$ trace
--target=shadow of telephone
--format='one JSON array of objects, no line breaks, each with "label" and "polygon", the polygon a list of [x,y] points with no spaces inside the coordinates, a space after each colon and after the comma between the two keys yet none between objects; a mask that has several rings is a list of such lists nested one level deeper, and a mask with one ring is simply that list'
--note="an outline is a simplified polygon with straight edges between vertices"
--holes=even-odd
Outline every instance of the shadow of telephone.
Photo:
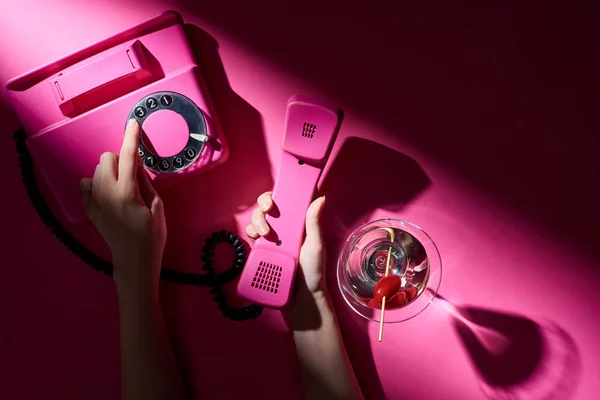
[{"label": "shadow of telephone", "polygon": [[80,178],[92,176],[101,154],[107,151],[118,153],[121,146],[126,122],[131,118],[137,119],[142,127],[138,151],[144,165],[155,185],[159,190],[225,162],[228,156],[228,146],[184,32],[182,19],[179,14],[169,11],[9,81],[7,85],[9,100],[22,123],[27,136],[25,142],[35,164],[62,212],[69,222],[77,224],[87,221],[79,193]]}]

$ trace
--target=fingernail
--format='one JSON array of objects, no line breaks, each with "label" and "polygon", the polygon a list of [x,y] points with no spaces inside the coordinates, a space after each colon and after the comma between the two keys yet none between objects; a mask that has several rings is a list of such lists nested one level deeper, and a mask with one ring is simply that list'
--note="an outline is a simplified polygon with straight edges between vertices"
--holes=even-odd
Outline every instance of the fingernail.
[{"label": "fingernail", "polygon": [[89,180],[85,179],[80,181],[80,187],[81,191],[86,192],[88,192],[92,190],[92,182]]},{"label": "fingernail", "polygon": [[128,126],[132,126],[136,124],[137,122],[137,120],[132,118],[133,119],[129,119],[127,123]]},{"label": "fingernail", "polygon": [[269,229],[266,223],[264,222],[259,222],[257,228],[259,229],[257,229],[260,235],[265,235],[268,233]]},{"label": "fingernail", "polygon": [[263,199],[259,201],[259,206],[261,210],[265,212],[269,209],[271,205],[271,201],[267,199]]}]

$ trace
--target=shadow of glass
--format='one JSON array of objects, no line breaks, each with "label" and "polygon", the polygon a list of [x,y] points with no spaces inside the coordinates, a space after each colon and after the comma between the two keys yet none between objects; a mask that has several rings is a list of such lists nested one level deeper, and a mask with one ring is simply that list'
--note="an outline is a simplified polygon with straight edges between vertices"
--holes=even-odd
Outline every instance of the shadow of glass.
[{"label": "shadow of glass", "polygon": [[454,306],[447,302],[442,296],[438,295],[438,299],[442,300],[453,319],[453,324],[478,374],[483,392],[489,399],[515,399],[546,400],[571,399],[577,385],[580,371],[580,357],[576,344],[567,332],[554,323],[538,323],[524,316],[506,313],[473,306]]},{"label": "shadow of glass", "polygon": [[[539,329],[538,325],[529,319],[514,315],[509,315],[486,310],[467,307],[459,310],[463,318],[477,324],[479,328],[474,329],[462,319],[454,319],[454,326],[468,350],[473,361],[487,383],[494,386],[507,387],[521,383],[534,373],[542,358],[542,333]],[[493,329],[498,334],[495,338],[491,333],[482,333],[482,329]]]},{"label": "shadow of glass", "polygon": [[338,256],[349,232],[368,219],[373,211],[378,208],[396,212],[400,210],[429,186],[430,180],[420,166],[411,158],[386,146],[363,138],[351,137],[345,141],[323,180],[320,190],[327,198],[323,224],[328,256],[327,280],[341,325],[342,334],[349,349],[349,355],[363,391],[371,399],[386,399],[372,358],[370,341],[367,331],[368,321],[356,315],[344,301],[337,286],[336,269]]}]

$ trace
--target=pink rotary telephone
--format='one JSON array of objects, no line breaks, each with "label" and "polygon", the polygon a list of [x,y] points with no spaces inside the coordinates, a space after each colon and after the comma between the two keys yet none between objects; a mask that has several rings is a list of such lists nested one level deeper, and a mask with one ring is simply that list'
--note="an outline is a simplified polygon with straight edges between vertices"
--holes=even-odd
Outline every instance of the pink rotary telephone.
[{"label": "pink rotary telephone", "polygon": [[180,14],[169,11],[12,80],[7,85],[9,98],[28,135],[26,143],[34,161],[68,220],[74,224],[87,220],[79,194],[80,178],[92,176],[101,154],[107,151],[118,152],[121,146],[126,120],[136,117],[143,129],[138,151],[157,188],[165,187],[225,161],[228,155],[228,148],[184,33]]},{"label": "pink rotary telephone", "polygon": [[276,208],[266,218],[271,227],[270,235],[257,239],[249,255],[236,289],[241,297],[267,307],[276,308],[284,307],[289,301],[295,277],[300,249],[304,237],[305,215],[315,193],[318,181],[329,157],[331,149],[341,125],[342,113],[338,107],[325,101],[303,96],[294,96],[288,101],[283,144],[283,152],[273,192],[273,198]]}]

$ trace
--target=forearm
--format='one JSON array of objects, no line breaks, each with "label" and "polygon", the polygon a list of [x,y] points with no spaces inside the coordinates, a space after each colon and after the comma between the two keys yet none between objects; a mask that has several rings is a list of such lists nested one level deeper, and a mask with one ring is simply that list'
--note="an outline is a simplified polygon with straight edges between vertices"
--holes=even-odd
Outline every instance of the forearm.
[{"label": "forearm", "polygon": [[319,292],[319,294],[311,295],[311,299],[305,299],[303,307],[296,306],[292,313],[292,328],[294,332],[297,353],[301,367],[304,390],[307,399],[359,399],[363,398],[345,349],[334,313],[330,306],[326,295]]},{"label": "forearm", "polygon": [[185,399],[186,395],[181,376],[168,336],[164,319],[160,304],[158,290],[158,283],[149,283],[139,280],[117,282],[120,321],[122,384],[122,400],[142,399],[146,400],[171,399]]}]

